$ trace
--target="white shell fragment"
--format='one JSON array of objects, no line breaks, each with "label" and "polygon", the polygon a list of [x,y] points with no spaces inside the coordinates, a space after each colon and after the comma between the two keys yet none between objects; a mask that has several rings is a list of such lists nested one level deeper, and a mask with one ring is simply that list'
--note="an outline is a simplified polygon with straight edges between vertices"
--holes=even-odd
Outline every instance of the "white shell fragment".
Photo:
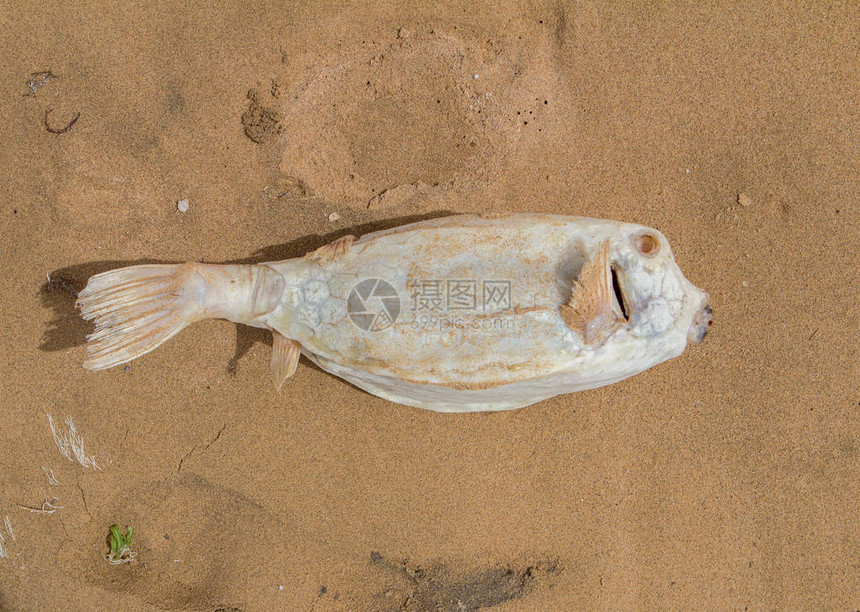
[{"label": "white shell fragment", "polygon": [[445,412],[500,410],[522,407],[553,396],[617,382],[682,353],[688,342],[700,342],[712,320],[706,294],[686,280],[675,262],[667,240],[658,231],[642,226],[612,221],[550,215],[522,214],[492,218],[464,215],[439,218],[355,238],[347,235],[303,258],[248,266],[221,266],[191,263],[177,266],[134,266],[94,276],[78,300],[83,316],[96,322],[85,367],[97,370],[123,363],[150,351],[192,321],[217,317],[272,330],[275,336],[272,366],[278,386],[296,370],[299,352],[325,370],[373,394],[395,402]]},{"label": "white shell fragment", "polygon": [[177,207],[178,211],[182,213],[186,213],[189,209],[189,201],[186,199],[182,199],[177,202]]}]

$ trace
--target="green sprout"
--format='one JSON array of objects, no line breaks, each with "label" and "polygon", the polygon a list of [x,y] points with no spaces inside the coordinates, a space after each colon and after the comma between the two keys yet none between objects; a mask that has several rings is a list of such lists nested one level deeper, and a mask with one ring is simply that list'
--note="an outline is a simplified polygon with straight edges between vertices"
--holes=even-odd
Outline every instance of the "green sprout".
[{"label": "green sprout", "polygon": [[110,533],[109,536],[110,554],[105,557],[112,564],[118,564],[130,562],[134,559],[134,555],[129,546],[133,536],[133,528],[130,526],[126,526],[127,534],[123,534],[118,525],[114,524],[109,529]]}]

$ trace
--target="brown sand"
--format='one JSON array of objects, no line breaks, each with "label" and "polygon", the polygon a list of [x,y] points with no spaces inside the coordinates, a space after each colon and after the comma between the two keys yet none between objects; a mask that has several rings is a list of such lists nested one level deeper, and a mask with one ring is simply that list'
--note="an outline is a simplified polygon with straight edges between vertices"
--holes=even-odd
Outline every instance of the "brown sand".
[{"label": "brown sand", "polygon": [[[9,515],[16,539],[4,532],[9,559],[0,559],[0,610],[342,610],[855,609],[860,605],[860,415],[858,342],[860,8],[856,2],[696,6],[588,1],[562,3],[436,3],[406,9],[382,2],[335,9],[320,3],[258,3],[215,9],[156,2],[114,7],[13,4],[0,8],[0,81],[3,91],[0,222],[3,341],[0,444],[0,520]],[[665,231],[687,276],[711,294],[717,320],[709,339],[677,359],[611,387],[564,397],[511,413],[446,416],[392,404],[359,391],[304,362],[279,397],[268,375],[269,336],[221,321],[194,325],[150,356],[98,375],[82,369],[84,325],[62,285],[81,288],[90,274],[140,260],[260,261],[299,255],[347,232],[359,233],[452,211],[543,211],[636,221]],[[49,433],[47,412],[60,424],[70,415],[103,469],[94,472],[62,458]],[[112,567],[102,559],[109,525],[134,525],[135,563]],[[52,514],[31,513],[17,505],[42,504],[41,490],[63,507]],[[26,97],[31,72],[56,74]],[[41,466],[52,469],[60,484],[50,486]]]}]

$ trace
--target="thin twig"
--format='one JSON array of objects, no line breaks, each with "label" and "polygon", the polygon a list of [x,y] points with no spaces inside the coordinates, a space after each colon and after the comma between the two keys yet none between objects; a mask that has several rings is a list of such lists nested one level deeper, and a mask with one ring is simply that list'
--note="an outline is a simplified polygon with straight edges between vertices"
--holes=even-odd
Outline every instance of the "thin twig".
[{"label": "thin twig", "polygon": [[87,456],[84,449],[84,438],[82,434],[79,434],[71,418],[67,417],[64,421],[69,431],[65,432],[61,431],[58,432],[51,415],[47,414],[52,435],[60,453],[65,457],[71,461],[77,460],[82,467],[97,470],[101,469],[97,463],[94,455]]},{"label": "thin twig", "polygon": [[55,128],[51,126],[49,120],[49,116],[53,109],[46,110],[44,118],[44,125],[47,131],[54,134],[62,134],[68,132],[72,127],[76,123],[80,117],[81,113],[77,111],[77,113],[65,127],[61,128]]},{"label": "thin twig", "polygon": [[45,467],[46,466],[41,466],[41,468],[44,472],[47,478],[50,485],[55,486],[60,484],[58,480],[55,476],[52,470]]},{"label": "thin twig", "polygon": [[57,509],[62,509],[63,506],[58,505],[59,500],[55,497],[48,501],[47,497],[42,489],[40,487],[40,492],[41,492],[44,500],[40,506],[30,506],[17,504],[20,508],[28,510],[30,513],[51,514],[55,513]]}]

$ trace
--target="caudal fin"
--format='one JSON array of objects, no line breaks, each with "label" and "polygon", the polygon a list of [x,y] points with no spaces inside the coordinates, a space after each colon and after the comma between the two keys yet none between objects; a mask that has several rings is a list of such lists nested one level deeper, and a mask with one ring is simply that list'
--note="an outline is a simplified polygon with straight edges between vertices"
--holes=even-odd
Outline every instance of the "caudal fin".
[{"label": "caudal fin", "polygon": [[92,277],[76,301],[84,319],[95,321],[95,331],[87,337],[88,358],[84,363],[84,367],[91,370],[101,370],[125,363],[151,351],[176,334],[189,323],[189,305],[181,290],[187,278],[185,265],[140,265],[109,271]]}]

